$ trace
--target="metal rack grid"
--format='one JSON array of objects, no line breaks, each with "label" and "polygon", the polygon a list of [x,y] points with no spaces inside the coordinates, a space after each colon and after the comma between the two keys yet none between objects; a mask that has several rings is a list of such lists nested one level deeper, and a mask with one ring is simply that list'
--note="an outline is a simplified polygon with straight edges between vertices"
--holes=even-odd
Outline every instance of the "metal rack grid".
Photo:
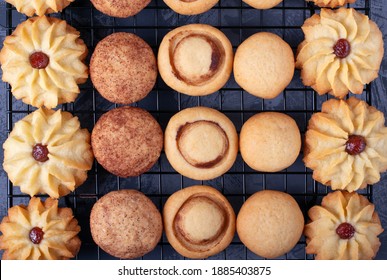
[{"label": "metal rack grid", "polygon": [[[98,198],[112,190],[131,188],[138,189],[150,197],[160,210],[170,194],[184,187],[196,184],[210,185],[219,190],[227,197],[237,213],[247,197],[257,191],[264,189],[273,189],[287,192],[297,200],[305,216],[308,209],[319,202],[329,189],[313,180],[311,170],[306,169],[302,161],[302,152],[294,164],[287,169],[276,173],[257,172],[249,168],[243,161],[239,154],[234,166],[224,175],[211,181],[196,181],[179,175],[169,164],[163,152],[161,157],[151,170],[138,177],[124,179],[111,175],[96,162],[89,173],[88,180],[73,193],[60,199],[60,205],[71,207],[82,228],[80,235],[82,246],[77,259],[115,259],[97,247],[92,240],[89,227],[89,214],[93,205]],[[89,48],[88,61],[97,43],[107,35],[118,31],[133,32],[147,41],[156,53],[159,44],[166,33],[176,27],[191,23],[204,23],[212,25],[223,31],[230,40],[235,50],[238,45],[249,36],[261,30],[276,33],[289,43],[295,52],[303,37],[300,27],[305,20],[320,9],[305,0],[287,0],[275,8],[268,10],[255,10],[239,0],[220,0],[218,4],[208,12],[197,16],[181,16],[170,10],[162,0],[153,0],[149,6],[136,16],[124,19],[113,18],[102,14],[92,7],[90,1],[81,0],[73,2],[63,13],[51,15],[63,19],[81,32],[81,37]],[[151,112],[164,129],[170,117],[181,109],[200,105],[215,108],[226,114],[233,122],[239,132],[244,121],[257,112],[268,111],[277,111],[286,113],[295,119],[303,136],[310,116],[321,109],[321,104],[330,97],[317,95],[313,90],[304,86],[301,81],[299,71],[296,70],[293,80],[280,96],[272,100],[263,100],[247,93],[238,86],[232,76],[227,84],[216,93],[202,97],[190,97],[171,90],[159,77],[155,87],[145,99],[132,105],[141,107]],[[120,105],[114,104],[104,100],[94,88],[90,81],[81,86],[81,93],[75,102],[59,106],[79,117],[82,126],[87,128],[91,131],[95,123],[103,113]],[[8,127],[2,129],[9,133],[16,122],[35,109],[13,98],[9,85],[2,83],[7,96],[6,115]],[[236,234],[228,249],[209,259],[261,259],[243,246]],[[6,35],[10,35],[17,25],[26,19],[10,5],[3,3],[4,8],[0,6],[0,25],[6,30]],[[142,259],[184,259],[169,244],[164,234],[162,240],[154,250]],[[23,194],[8,181],[7,192],[7,207],[28,203],[29,197]],[[279,259],[311,259],[314,257],[305,253],[305,240],[303,236],[294,249]],[[347,6],[369,15],[371,0],[359,0],[355,4]],[[371,86],[367,85],[362,96],[356,96],[371,104]],[[372,201],[372,188],[369,186],[360,192]]]}]

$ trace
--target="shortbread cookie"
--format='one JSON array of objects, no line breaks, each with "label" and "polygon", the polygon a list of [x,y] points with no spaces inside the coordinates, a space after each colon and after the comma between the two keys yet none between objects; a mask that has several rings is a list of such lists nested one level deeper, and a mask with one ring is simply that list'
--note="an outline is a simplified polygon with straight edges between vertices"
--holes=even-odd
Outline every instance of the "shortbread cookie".
[{"label": "shortbread cookie", "polygon": [[296,65],[301,71],[302,82],[307,86],[310,86],[321,95],[329,93],[339,98],[344,98],[350,92],[357,94],[362,94],[365,85],[378,77],[378,73],[384,52],[382,33],[374,22],[369,20],[368,16],[360,13],[353,9],[340,8],[339,10],[321,9],[321,14],[316,14],[306,20],[302,28],[305,35],[305,40],[299,45]]},{"label": "shortbread cookie", "polygon": [[305,1],[314,2],[314,4],[320,7],[326,7],[335,8],[340,6],[344,6],[346,4],[351,4],[357,1],[355,0],[307,0]]},{"label": "shortbread cookie", "polygon": [[45,0],[4,0],[7,2],[15,6],[18,12],[22,13],[30,17],[36,14],[36,15],[41,16],[45,14],[61,12],[66,7],[71,4],[75,0],[53,0],[49,1]]},{"label": "shortbread cookie", "polygon": [[260,32],[251,36],[242,43],[237,49],[234,61],[234,76],[236,81],[240,87],[251,94],[261,98],[270,99],[277,97],[286,87],[291,81],[294,74],[295,64],[293,52],[290,46],[281,38],[274,34],[266,32]]},{"label": "shortbread cookie", "polygon": [[96,160],[107,170],[113,174],[122,177],[128,177],[137,176],[149,170],[155,164],[159,157],[163,146],[163,133],[160,126],[150,113],[143,109],[134,107],[119,107],[102,115],[95,125],[92,132],[92,147]]},{"label": "shortbread cookie", "polygon": [[305,227],[304,233],[306,237],[306,254],[315,254],[315,259],[320,259],[335,260],[339,259],[346,260],[368,260],[373,259],[378,251],[381,244],[378,235],[382,233],[383,229],[378,215],[373,204],[369,202],[367,198],[354,192],[352,193],[337,191],[324,196],[320,206],[313,206],[308,213],[310,221]]},{"label": "shortbread cookie", "polygon": [[243,160],[254,170],[266,172],[275,172],[280,171],[288,167],[294,163],[298,156],[301,148],[301,137],[299,129],[294,119],[285,114],[276,112],[263,112],[255,115],[248,119],[242,127],[240,135],[240,149]]},{"label": "shortbread cookie", "polygon": [[245,246],[254,253],[262,257],[269,258],[276,258],[290,251],[297,243],[300,239],[304,228],[304,217],[298,204],[292,196],[283,192],[268,190],[264,190],[256,193],[249,197],[242,206],[237,217],[237,232],[239,237]]},{"label": "shortbread cookie", "polygon": [[163,39],[160,45],[158,56],[158,63],[160,75],[166,84],[176,91],[189,95],[196,96],[201,96],[210,94],[219,90],[228,80],[232,70],[233,52],[231,43],[225,35],[219,30],[209,25],[201,24],[190,24],[175,29],[169,32]]},{"label": "shortbread cookie", "polygon": [[276,6],[284,0],[244,0],[242,1],[249,5],[257,9],[268,9],[272,8]]},{"label": "shortbread cookie", "polygon": [[217,190],[209,186],[191,186],[176,192],[170,196],[165,204],[163,211],[164,226],[167,238],[172,247],[183,256],[196,259],[209,257],[223,251],[230,243],[234,237],[235,229],[235,215],[232,207],[225,197]]},{"label": "shortbread cookie", "polygon": [[347,100],[340,100],[332,99],[323,103],[321,112],[313,114],[309,122],[305,138],[304,161],[306,166],[313,170],[313,178],[323,184],[330,186],[334,190],[346,190],[350,192],[364,188],[369,184],[377,183],[380,179],[380,172],[385,172],[387,169],[387,130],[383,113],[365,102],[352,97]]},{"label": "shortbread cookie", "polygon": [[82,184],[87,178],[87,172],[91,169],[94,159],[90,143],[90,134],[87,129],[81,129],[79,120],[70,113],[59,110],[55,111],[50,109],[40,108],[16,123],[8,138],[3,145],[4,151],[4,160],[3,167],[14,186],[20,186],[21,192],[34,196],[38,194],[47,194],[51,197],[58,198],[69,193]]},{"label": "shortbread cookie", "polygon": [[142,193],[136,190],[121,190],[110,192],[99,199],[94,205],[91,211],[90,218],[90,228],[93,239],[100,248],[109,254],[116,257],[126,259],[132,259],[140,257],[146,254],[154,249],[161,238],[163,227],[161,215],[159,211],[151,200]]},{"label": "shortbread cookie", "polygon": [[157,65],[155,56],[151,48],[143,39],[132,33],[118,32],[108,36],[98,43],[91,58],[90,65],[90,76],[94,86],[103,97],[114,103],[128,104],[136,102],[146,97],[153,88],[156,82],[157,74]]},{"label": "shortbread cookie", "polygon": [[79,38],[79,32],[69,25],[63,20],[44,16],[31,18],[18,25],[12,35],[6,37],[3,48],[0,53],[0,62],[3,73],[2,80],[10,84],[12,93],[16,99],[22,99],[22,101],[33,106],[38,107],[44,106],[48,108],[55,108],[59,104],[70,102],[74,101],[80,92],[78,85],[85,82],[88,77],[88,68],[84,63],[88,50],[82,39]]},{"label": "shortbread cookie", "polygon": [[58,207],[58,200],[54,199],[48,198],[43,202],[38,197],[32,197],[28,205],[20,205],[14,206],[8,209],[8,216],[3,217],[0,227],[1,234],[0,239],[0,249],[4,251],[2,258],[4,260],[61,260],[74,258],[79,251],[81,245],[81,241],[78,236],[80,229],[78,222],[73,216],[71,208],[62,208]]},{"label": "shortbread cookie", "polygon": [[165,3],[173,10],[177,13],[184,15],[194,15],[198,14],[203,13],[209,10],[220,1],[218,0],[164,0]]},{"label": "shortbread cookie", "polygon": [[164,149],[169,162],[176,171],[185,176],[197,180],[209,180],[222,175],[230,169],[236,159],[238,151],[238,136],[234,125],[224,114],[214,109],[203,107],[195,107],[182,110],[171,118],[167,126],[165,133],[165,144]]}]

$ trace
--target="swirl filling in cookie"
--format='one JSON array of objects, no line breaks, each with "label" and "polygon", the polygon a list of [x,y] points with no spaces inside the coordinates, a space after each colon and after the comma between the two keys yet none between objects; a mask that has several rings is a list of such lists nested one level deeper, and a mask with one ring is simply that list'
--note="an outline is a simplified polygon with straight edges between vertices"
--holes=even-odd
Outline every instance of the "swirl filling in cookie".
[{"label": "swirl filling in cookie", "polygon": [[179,79],[190,85],[202,85],[209,82],[217,73],[219,68],[221,68],[224,63],[225,52],[223,47],[217,39],[212,36],[207,34],[194,33],[186,35],[185,32],[178,34],[172,38],[172,42],[170,46],[170,62],[175,76]]},{"label": "swirl filling in cookie", "polygon": [[223,238],[225,231],[229,223],[228,219],[229,219],[227,211],[219,200],[215,196],[204,193],[198,193],[188,198],[180,208],[175,217],[173,224],[174,232],[177,238],[187,249],[202,252],[206,251],[218,243]]},{"label": "swirl filling in cookie", "polygon": [[299,45],[296,66],[301,69],[301,75],[303,82],[306,86],[310,86],[317,91],[320,95],[329,93],[339,98],[344,98],[349,91],[356,94],[362,94],[364,85],[369,83],[377,77],[384,51],[382,34],[376,24],[365,15],[360,13],[353,9],[341,8],[337,10],[322,9],[320,15],[317,14],[306,20],[302,28],[305,35],[305,40]]},{"label": "swirl filling in cookie", "polygon": [[220,125],[211,121],[202,120],[191,123],[187,123],[179,128],[176,138],[178,148],[181,154],[190,165],[200,168],[210,168],[222,161],[228,150],[229,144],[227,135]]}]

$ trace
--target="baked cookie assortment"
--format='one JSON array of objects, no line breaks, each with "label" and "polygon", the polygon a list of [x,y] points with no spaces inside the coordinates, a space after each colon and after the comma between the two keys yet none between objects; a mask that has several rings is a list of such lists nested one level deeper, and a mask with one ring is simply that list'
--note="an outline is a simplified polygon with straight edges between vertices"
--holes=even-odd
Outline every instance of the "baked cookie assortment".
[{"label": "baked cookie assortment", "polygon": [[39,194],[47,194],[51,197],[58,198],[69,193],[82,184],[87,178],[87,172],[91,169],[94,159],[90,143],[90,134],[87,129],[81,129],[79,120],[70,113],[59,110],[55,111],[50,109],[40,108],[17,122],[3,145],[4,151],[4,160],[3,167],[11,182],[16,186],[20,186],[21,192],[28,194],[32,196]]},{"label": "baked cookie assortment", "polygon": [[378,235],[383,232],[378,214],[375,210],[375,206],[369,202],[367,198],[354,192],[352,193],[337,191],[324,196],[320,206],[313,206],[308,213],[310,220],[306,226],[304,233],[307,239],[306,254],[315,254],[315,259],[338,260],[336,259],[353,260],[368,260],[375,257],[381,244]]},{"label": "baked cookie assortment", "polygon": [[147,171],[155,164],[159,157],[163,146],[163,133],[161,127],[151,114],[144,109],[133,107],[119,107],[102,115],[93,128],[91,139],[92,147],[96,160],[108,171],[117,176],[122,177],[127,177],[138,176]]},{"label": "baked cookie assortment", "polygon": [[314,2],[314,4],[320,7],[326,7],[335,8],[340,6],[344,6],[346,4],[351,4],[357,1],[355,0],[307,0],[305,1]]},{"label": "baked cookie assortment", "polygon": [[80,92],[78,85],[85,82],[88,77],[88,67],[83,63],[88,51],[82,39],[79,38],[79,32],[64,21],[59,19],[43,16],[31,18],[19,24],[12,34],[6,37],[3,48],[0,53],[0,62],[3,73],[2,80],[9,83],[12,88],[11,90],[16,99],[22,99],[22,101],[33,106],[38,107],[44,106],[48,108],[54,108],[59,104],[70,102],[74,101]]},{"label": "baked cookie assortment", "polygon": [[249,167],[255,170],[265,172],[275,172],[283,170],[293,164],[296,160],[300,152],[301,146],[301,135],[297,125],[293,118],[285,114],[276,112],[263,112],[255,115],[248,119],[243,125],[240,134],[240,151],[243,159]]},{"label": "baked cookie assortment", "polygon": [[140,257],[146,254],[154,249],[161,238],[163,226],[161,215],[152,201],[142,193],[136,190],[121,190],[110,192],[99,199],[93,206],[90,216],[90,228],[93,239],[100,248],[109,254],[118,258],[127,259],[132,259]]},{"label": "baked cookie assortment", "polygon": [[50,1],[44,0],[6,0],[4,1],[14,5],[18,12],[22,13],[30,17],[34,15],[41,16],[45,14],[61,12],[64,8],[70,5],[75,0],[54,0]]},{"label": "baked cookie assortment", "polygon": [[232,207],[225,197],[217,190],[209,186],[191,186],[178,191],[171,195],[165,204],[163,211],[164,226],[167,238],[172,247],[179,253],[187,258],[202,259],[214,255],[224,250],[231,242],[234,236],[235,230],[235,215]]},{"label": "baked cookie assortment", "polygon": [[214,109],[203,107],[186,108],[174,115],[170,120],[165,131],[164,147],[165,153],[170,163],[175,170],[184,176],[197,180],[210,180],[222,175],[230,169],[236,159],[238,151],[238,136],[234,124],[222,113]]},{"label": "baked cookie assortment", "polygon": [[276,6],[284,0],[243,0],[243,2],[257,9],[268,9],[272,8]]},{"label": "baked cookie assortment", "polygon": [[245,246],[254,253],[265,258],[276,258],[288,252],[294,247],[301,237],[304,227],[304,217],[298,204],[292,196],[284,192],[269,190],[264,190],[256,193],[249,197],[242,206],[237,217],[237,232],[239,237]]},{"label": "baked cookie assortment", "polygon": [[92,56],[90,62],[90,76],[94,86],[102,96],[111,102],[115,103],[128,104],[136,102],[146,97],[153,88],[155,84],[157,76],[157,65],[155,56],[150,46],[142,39],[135,34],[122,32],[117,32],[106,37],[98,43]]},{"label": "baked cookie assortment", "polygon": [[160,45],[158,55],[158,66],[161,77],[168,86],[177,91],[192,96],[199,96],[208,95],[217,91],[226,84],[232,71],[233,53],[232,45],[226,36],[218,29],[209,25],[203,24],[191,24],[179,27],[166,34]]},{"label": "baked cookie assortment", "polygon": [[173,10],[177,13],[184,15],[195,15],[203,13],[209,10],[220,1],[218,0],[164,0],[165,3]]},{"label": "baked cookie assortment", "polygon": [[0,249],[4,251],[2,258],[4,260],[60,260],[69,259],[75,257],[79,250],[81,245],[81,241],[78,236],[80,229],[78,222],[73,216],[73,211],[69,208],[62,208],[58,207],[58,201],[55,199],[48,198],[43,202],[38,197],[32,197],[27,206],[23,205],[14,206],[8,209],[8,216],[3,217],[0,227],[1,234],[0,239]]},{"label": "baked cookie assortment", "polygon": [[234,61],[234,76],[236,81],[240,87],[251,94],[261,98],[270,99],[277,97],[286,87],[291,81],[294,74],[295,64],[293,52],[290,46],[281,38],[276,34],[265,32],[260,32],[251,36],[247,39],[237,48]]},{"label": "baked cookie assortment", "polygon": [[382,34],[377,25],[365,15],[362,14],[353,9],[340,8],[336,10],[322,9],[320,15],[316,14],[306,20],[302,28],[305,35],[305,40],[299,45],[296,64],[297,68],[301,69],[301,77],[303,82],[306,86],[310,86],[321,95],[328,93],[339,98],[343,98],[347,95],[349,91],[355,94],[361,94],[365,85],[377,78],[384,51]]},{"label": "baked cookie assortment", "polygon": [[124,18],[135,15],[142,11],[152,0],[130,0],[132,1],[124,0],[113,0],[115,1],[107,0],[90,0],[96,9],[105,14],[113,17]]},{"label": "baked cookie assortment", "polygon": [[322,183],[329,186],[334,190],[346,190],[350,192],[364,188],[369,184],[374,184],[380,180],[380,172],[386,171],[387,167],[387,130],[383,113],[361,100],[352,97],[347,100],[340,100],[332,99],[323,103],[321,112],[313,114],[309,122],[305,138],[304,161],[306,166],[313,170],[313,178]]}]

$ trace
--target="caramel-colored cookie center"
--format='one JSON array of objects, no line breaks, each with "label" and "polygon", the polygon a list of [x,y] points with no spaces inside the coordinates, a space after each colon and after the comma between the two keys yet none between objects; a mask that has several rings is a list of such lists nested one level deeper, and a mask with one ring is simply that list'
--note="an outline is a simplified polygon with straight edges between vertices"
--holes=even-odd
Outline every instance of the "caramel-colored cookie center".
[{"label": "caramel-colored cookie center", "polygon": [[171,65],[174,73],[177,78],[190,85],[200,85],[205,83],[209,80],[216,74],[224,59],[224,50],[220,43],[217,43],[215,38],[202,34],[191,34],[186,36],[185,36],[176,43],[171,45],[171,55],[170,53],[171,61]]},{"label": "caramel-colored cookie center", "polygon": [[190,165],[200,168],[210,168],[218,164],[223,159],[227,152],[229,145],[228,138],[224,130],[216,123],[209,121],[197,121],[192,123],[187,123],[179,128],[176,139],[178,148],[181,154]]},{"label": "caramel-colored cookie center", "polygon": [[191,196],[181,207],[177,213],[174,220],[174,227],[175,235],[184,246],[188,249],[202,251],[206,250],[212,246],[211,244],[216,244],[223,236],[228,223],[228,216],[226,211],[223,206],[213,196],[206,194],[196,194],[198,195]]}]

